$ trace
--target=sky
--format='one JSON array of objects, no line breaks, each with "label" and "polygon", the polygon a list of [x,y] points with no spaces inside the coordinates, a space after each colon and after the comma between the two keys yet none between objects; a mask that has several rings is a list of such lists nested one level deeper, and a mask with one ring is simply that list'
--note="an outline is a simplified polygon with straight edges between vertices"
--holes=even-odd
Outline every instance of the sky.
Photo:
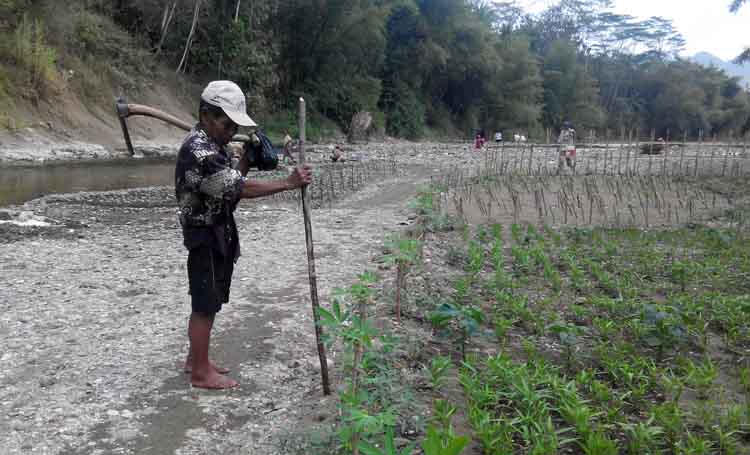
[{"label": "sky", "polygon": [[[730,0],[614,0],[614,13],[627,14],[640,18],[659,16],[672,20],[673,24],[686,40],[686,47],[683,56],[691,56],[700,51],[708,52],[726,60],[734,59],[746,46],[750,46],[750,3],[745,5],[737,14],[730,13],[728,7]],[[519,0],[519,4],[531,12],[537,12],[556,2],[552,0]]]}]

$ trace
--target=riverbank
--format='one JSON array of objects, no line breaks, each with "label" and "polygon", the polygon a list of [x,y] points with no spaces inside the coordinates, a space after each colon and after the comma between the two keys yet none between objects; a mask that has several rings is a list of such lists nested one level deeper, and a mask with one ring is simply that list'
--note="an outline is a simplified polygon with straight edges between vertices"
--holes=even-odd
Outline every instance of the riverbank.
[{"label": "riverbank", "polygon": [[[43,219],[49,226],[0,225],[0,281],[0,301],[8,303],[0,319],[0,335],[4,347],[0,385],[0,443],[9,454],[90,454],[239,453],[277,454],[279,445],[305,428],[334,419],[335,400],[322,397],[310,311],[304,232],[297,203],[279,198],[243,202],[237,212],[243,255],[236,268],[231,301],[218,317],[213,354],[243,386],[228,392],[207,392],[191,388],[180,366],[187,349],[185,333],[189,302],[186,292],[185,254],[176,217],[171,186],[103,192],[87,192],[45,196],[10,209]],[[387,178],[367,181],[364,174],[343,173],[342,177],[365,179],[357,191],[330,201],[312,212],[320,298],[325,303],[335,287],[346,285],[380,252],[385,234],[412,223],[408,202],[421,184],[465,152],[461,147],[407,144],[384,144],[348,151],[347,158],[362,160],[387,156],[399,163],[400,171]],[[461,162],[481,159],[470,155]]]}]

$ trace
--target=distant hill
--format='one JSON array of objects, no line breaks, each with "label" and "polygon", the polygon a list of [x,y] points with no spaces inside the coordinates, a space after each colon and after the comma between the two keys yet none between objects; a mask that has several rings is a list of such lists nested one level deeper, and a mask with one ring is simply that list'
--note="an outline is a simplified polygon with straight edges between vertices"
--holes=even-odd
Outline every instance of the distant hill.
[{"label": "distant hill", "polygon": [[743,85],[747,86],[750,85],[750,63],[742,65],[738,65],[731,62],[727,62],[716,56],[707,52],[699,52],[689,59],[704,66],[713,66],[724,70],[728,75],[742,78]]}]

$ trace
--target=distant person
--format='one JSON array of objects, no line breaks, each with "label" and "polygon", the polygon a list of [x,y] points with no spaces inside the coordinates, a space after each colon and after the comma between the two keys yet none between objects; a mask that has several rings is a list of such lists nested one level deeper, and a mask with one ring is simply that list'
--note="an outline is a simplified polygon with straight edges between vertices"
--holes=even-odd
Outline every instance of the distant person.
[{"label": "distant person", "polygon": [[503,138],[502,132],[496,132],[494,136],[495,143],[496,142],[502,142]]},{"label": "distant person", "polygon": [[334,162],[343,161],[343,150],[341,146],[337,144],[337,146],[336,144],[331,152],[330,159]]},{"label": "distant person", "polygon": [[246,111],[246,98],[241,88],[231,81],[212,81],[202,92],[199,108],[199,121],[185,138],[178,152],[175,174],[175,189],[179,210],[179,220],[182,227],[184,246],[188,249],[187,270],[192,309],[188,326],[189,352],[183,369],[191,375],[191,384],[195,387],[211,389],[224,389],[238,386],[237,382],[224,374],[229,370],[218,367],[209,360],[210,336],[216,315],[228,300],[234,264],[240,255],[238,232],[233,213],[241,198],[255,198],[302,187],[311,184],[312,176],[309,167],[297,167],[288,177],[274,180],[250,180],[246,176],[250,166],[249,156],[243,155],[236,168],[232,167],[230,153],[227,146],[240,126],[256,126]]},{"label": "distant person", "polygon": [[482,149],[484,145],[485,141],[483,134],[480,132],[475,136],[474,149],[478,151]]},{"label": "distant person", "polygon": [[292,155],[291,151],[294,145],[294,142],[290,135],[287,133],[283,139],[282,158],[284,162],[288,162],[293,165],[295,165],[296,161]]},{"label": "distant person", "polygon": [[568,121],[564,121],[558,139],[558,148],[559,152],[558,167],[558,172],[561,172],[565,166],[573,170],[575,169],[576,159],[576,132],[572,124]]}]

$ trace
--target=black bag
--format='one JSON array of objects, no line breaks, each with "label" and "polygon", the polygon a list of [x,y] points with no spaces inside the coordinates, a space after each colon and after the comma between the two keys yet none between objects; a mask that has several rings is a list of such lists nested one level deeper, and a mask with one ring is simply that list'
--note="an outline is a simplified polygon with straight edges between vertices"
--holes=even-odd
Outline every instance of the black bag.
[{"label": "black bag", "polygon": [[278,166],[278,152],[269,139],[261,130],[256,130],[251,136],[250,141],[246,142],[244,148],[246,157],[252,168],[256,166],[258,170],[265,171],[275,170]]}]

